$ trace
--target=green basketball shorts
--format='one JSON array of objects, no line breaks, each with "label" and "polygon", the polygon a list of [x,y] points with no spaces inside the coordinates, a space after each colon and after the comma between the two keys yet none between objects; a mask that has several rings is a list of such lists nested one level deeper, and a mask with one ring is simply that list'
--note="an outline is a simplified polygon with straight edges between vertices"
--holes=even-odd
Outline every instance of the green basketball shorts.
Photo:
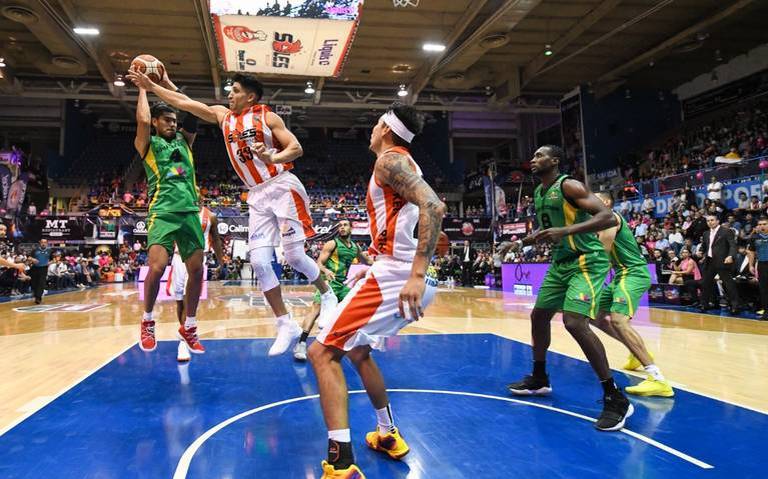
[{"label": "green basketball shorts", "polygon": [[535,305],[536,309],[550,309],[577,313],[595,320],[598,310],[598,300],[608,273],[610,269],[610,260],[605,252],[591,252],[573,258],[551,263],[539,290]]},{"label": "green basketball shorts", "polygon": [[640,299],[650,287],[651,283],[651,277],[646,266],[641,267],[635,267],[622,270],[616,270],[614,278],[602,291],[599,302],[599,311],[602,313],[618,313],[632,318],[637,310]]},{"label": "green basketball shorts", "polygon": [[174,251],[174,242],[177,246],[181,257],[184,261],[196,251],[204,248],[203,232],[198,211],[197,212],[151,213],[148,219],[148,248],[155,244],[163,246],[170,256]]}]

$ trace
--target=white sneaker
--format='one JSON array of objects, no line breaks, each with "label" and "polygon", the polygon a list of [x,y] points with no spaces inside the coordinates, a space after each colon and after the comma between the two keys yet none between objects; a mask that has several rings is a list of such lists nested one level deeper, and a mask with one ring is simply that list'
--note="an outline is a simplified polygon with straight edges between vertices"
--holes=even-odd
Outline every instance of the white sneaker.
[{"label": "white sneaker", "polygon": [[277,336],[268,353],[269,356],[276,356],[285,353],[296,339],[300,337],[302,330],[300,326],[293,320],[290,314],[287,319],[277,320]]},{"label": "white sneaker", "polygon": [[180,341],[178,346],[177,359],[178,362],[186,362],[190,361],[191,357],[190,351],[184,341]]},{"label": "white sneaker", "polygon": [[295,346],[293,351],[294,355],[294,359],[298,361],[306,361],[307,357],[307,346],[306,342],[299,341]]},{"label": "white sneaker", "polygon": [[338,305],[338,300],[332,290],[330,289],[321,296],[321,309],[318,322],[318,328],[321,330],[325,329],[330,323],[333,317],[335,310]]}]

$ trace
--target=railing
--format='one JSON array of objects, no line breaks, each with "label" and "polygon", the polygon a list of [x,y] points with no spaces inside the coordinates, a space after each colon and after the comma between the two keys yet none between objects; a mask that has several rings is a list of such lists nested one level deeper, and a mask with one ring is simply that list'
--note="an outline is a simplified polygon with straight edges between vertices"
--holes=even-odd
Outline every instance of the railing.
[{"label": "railing", "polygon": [[[736,179],[748,179],[768,172],[760,167],[761,161],[768,160],[768,156],[761,156],[743,160],[739,163],[729,164],[722,164],[689,172],[656,179],[639,182],[634,184],[637,190],[637,196],[656,196],[669,193],[683,188],[687,185],[694,189],[705,186],[711,181],[711,177],[715,176],[719,182],[729,182]],[[615,192],[620,191],[614,197],[620,198],[623,185],[611,189]],[[634,197],[628,196],[628,200]]]}]

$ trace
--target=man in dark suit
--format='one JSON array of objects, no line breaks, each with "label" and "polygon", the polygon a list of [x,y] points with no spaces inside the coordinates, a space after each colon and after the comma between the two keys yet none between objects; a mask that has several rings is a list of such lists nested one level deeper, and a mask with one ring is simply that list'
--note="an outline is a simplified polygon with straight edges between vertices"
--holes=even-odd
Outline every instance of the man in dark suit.
[{"label": "man in dark suit", "polygon": [[464,241],[464,247],[461,252],[460,256],[462,263],[462,286],[467,287],[473,287],[472,274],[473,265],[477,255],[476,250],[470,246],[470,241]]},{"label": "man in dark suit", "polygon": [[702,235],[702,249],[703,259],[701,307],[702,313],[711,308],[715,284],[715,276],[719,275],[726,293],[730,301],[730,314],[737,314],[741,305],[736,285],[733,279],[734,262],[737,252],[736,242],[733,230],[721,226],[718,218],[714,215],[707,215],[706,220],[710,230]]}]

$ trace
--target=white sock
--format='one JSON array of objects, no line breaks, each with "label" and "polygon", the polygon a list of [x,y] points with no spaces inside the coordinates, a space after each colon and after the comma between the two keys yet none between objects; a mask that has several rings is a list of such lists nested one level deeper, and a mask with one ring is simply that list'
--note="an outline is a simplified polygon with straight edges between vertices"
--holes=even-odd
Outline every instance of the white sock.
[{"label": "white sock", "polygon": [[338,442],[349,443],[351,442],[351,436],[350,429],[343,429],[337,430],[328,431],[328,439]]},{"label": "white sock", "polygon": [[192,316],[187,316],[184,324],[184,328],[187,330],[197,326],[196,317]]},{"label": "white sock", "polygon": [[153,313],[151,312],[144,312],[143,315],[142,321],[147,322],[152,321],[152,317]]},{"label": "white sock", "polygon": [[277,317],[276,318],[276,324],[279,325],[291,319],[290,313],[285,315]]},{"label": "white sock", "polygon": [[650,365],[644,367],[644,370],[656,380],[659,381],[664,381],[665,379],[659,368],[654,364],[650,364]]},{"label": "white sock", "polygon": [[389,433],[393,433],[395,429],[393,417],[391,410],[391,406],[387,404],[387,406],[381,409],[377,409],[376,412],[377,419],[378,431],[380,435],[385,435]]}]

